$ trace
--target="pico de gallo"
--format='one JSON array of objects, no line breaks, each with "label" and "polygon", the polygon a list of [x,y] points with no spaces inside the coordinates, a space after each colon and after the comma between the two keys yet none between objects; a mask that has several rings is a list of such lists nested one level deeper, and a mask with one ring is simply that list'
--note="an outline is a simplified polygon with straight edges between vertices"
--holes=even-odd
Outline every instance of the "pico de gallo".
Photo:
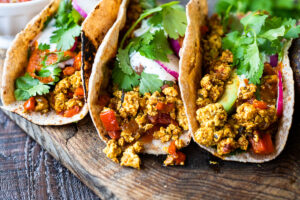
[{"label": "pico de gallo", "polygon": [[[109,158],[123,166],[128,166],[139,169],[141,162],[140,158],[138,154],[143,153],[149,144],[155,145],[168,155],[164,163],[166,165],[183,165],[186,157],[179,149],[183,148],[188,142],[182,138],[187,134],[188,128],[188,123],[178,85],[179,67],[179,53],[187,24],[184,8],[178,5],[178,2],[172,2],[148,9],[141,14],[143,8],[137,1],[131,1],[128,9],[126,32],[121,40],[112,74],[110,87],[105,91],[100,91],[99,104],[101,111],[99,116],[108,138],[107,146],[103,151]],[[170,23],[173,20],[179,23],[174,24]],[[162,18],[163,15],[167,17]],[[139,28],[136,27],[140,24]]]},{"label": "pico de gallo", "polygon": [[207,22],[207,26],[201,28],[204,35],[201,41],[204,49],[204,66],[205,72],[200,82],[196,104],[198,108],[196,112],[197,117],[200,127],[195,134],[195,138],[196,142],[202,145],[215,148],[217,156],[221,157],[228,156],[238,153],[251,151],[255,154],[263,155],[272,154],[275,149],[274,145],[275,135],[278,129],[278,123],[283,111],[282,63],[284,55],[284,49],[288,44],[292,38],[298,37],[300,27],[296,25],[296,20],[290,19],[283,19],[271,16],[265,12],[253,12],[246,15],[240,14],[234,14],[229,12],[225,15],[213,15]]},{"label": "pico de gallo", "polygon": [[37,112],[44,114],[52,110],[58,114],[65,117],[71,117],[79,113],[84,104],[84,94],[81,77],[81,41],[80,37],[81,29],[81,24],[84,19],[73,7],[71,0],[61,0],[59,8],[55,16],[50,16],[44,25],[44,29],[31,44],[29,48],[29,52],[28,63],[26,68],[26,72],[15,81],[15,98],[21,101],[25,101],[24,106],[24,112],[30,113]]}]

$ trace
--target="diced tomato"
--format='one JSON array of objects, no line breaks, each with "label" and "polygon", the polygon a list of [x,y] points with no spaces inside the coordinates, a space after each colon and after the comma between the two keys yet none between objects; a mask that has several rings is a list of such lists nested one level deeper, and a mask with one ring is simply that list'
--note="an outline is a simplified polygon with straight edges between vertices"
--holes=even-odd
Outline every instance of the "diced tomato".
[{"label": "diced tomato", "polygon": [[170,144],[168,148],[168,152],[171,156],[172,155],[175,160],[175,164],[178,165],[185,161],[186,157],[186,155],[185,154],[181,152],[176,149],[175,141],[173,140]]},{"label": "diced tomato", "polygon": [[74,106],[74,107],[70,109],[65,111],[64,113],[64,117],[72,117],[77,114],[79,113],[80,109],[80,107],[78,106]]},{"label": "diced tomato", "polygon": [[34,50],[31,52],[31,56],[30,56],[26,71],[31,75],[29,76],[35,77],[35,71],[39,71],[42,67],[41,61],[42,63],[43,59],[42,57],[45,55],[39,50]]},{"label": "diced tomato", "polygon": [[35,110],[36,102],[35,98],[34,97],[30,97],[24,104],[23,106],[24,106],[25,111],[34,111]]},{"label": "diced tomato", "polygon": [[100,113],[100,118],[107,132],[115,132],[120,130],[120,128],[116,118],[115,112],[112,110],[107,110]]},{"label": "diced tomato", "polygon": [[99,98],[99,105],[101,106],[105,106],[109,103],[110,99],[110,97],[109,96],[104,94],[105,95],[100,95]]},{"label": "diced tomato", "polygon": [[84,92],[83,87],[80,87],[75,90],[75,95],[79,96],[83,96],[84,94]]},{"label": "diced tomato", "polygon": [[176,152],[175,164],[178,165],[185,161],[186,159],[186,155],[183,153],[179,151]]},{"label": "diced tomato", "polygon": [[81,52],[79,52],[76,56],[74,60],[74,62],[73,66],[78,72],[81,68],[82,63],[81,58]]},{"label": "diced tomato", "polygon": [[209,30],[208,26],[204,25],[202,26],[201,26],[200,30],[202,35],[205,35]]},{"label": "diced tomato", "polygon": [[170,112],[174,109],[175,105],[172,103],[167,103],[167,104],[160,102],[158,102],[156,106],[157,110],[161,111],[165,113],[169,113]]},{"label": "diced tomato", "polygon": [[249,85],[249,80],[248,79],[244,79],[244,81],[245,85]]},{"label": "diced tomato", "polygon": [[75,68],[73,67],[67,67],[63,70],[63,74],[66,76],[69,76],[75,73]]},{"label": "diced tomato", "polygon": [[112,140],[113,139],[118,140],[120,137],[120,131],[118,130],[116,131],[108,131],[108,134]]},{"label": "diced tomato", "polygon": [[268,107],[267,103],[266,103],[263,101],[254,100],[253,103],[254,107],[261,109],[267,109]]},{"label": "diced tomato", "polygon": [[164,106],[165,104],[161,102],[158,102],[156,106],[157,110],[161,110],[160,111],[164,109]]},{"label": "diced tomato", "polygon": [[[271,136],[269,133],[261,134],[257,131],[256,131],[253,133],[257,135],[257,137],[256,139],[252,138],[250,138],[250,142],[252,146],[253,151],[257,154],[269,154],[274,152],[274,148]],[[257,142],[256,140],[257,138]]]},{"label": "diced tomato", "polygon": [[173,154],[176,153],[176,147],[174,139],[170,144],[168,148],[168,152],[169,154]]}]

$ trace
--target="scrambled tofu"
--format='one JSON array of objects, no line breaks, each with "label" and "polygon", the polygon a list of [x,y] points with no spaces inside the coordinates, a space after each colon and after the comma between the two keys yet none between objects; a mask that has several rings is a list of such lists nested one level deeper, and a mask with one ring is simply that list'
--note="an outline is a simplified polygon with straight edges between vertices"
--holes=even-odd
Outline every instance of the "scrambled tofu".
[{"label": "scrambled tofu", "polygon": [[118,163],[119,162],[118,157],[122,152],[122,150],[118,145],[117,141],[112,139],[110,140],[109,140],[106,146],[103,150],[103,151],[106,155],[109,158],[113,160],[113,161]]},{"label": "scrambled tofu", "polygon": [[129,146],[123,153],[123,155],[121,159],[121,166],[126,166],[135,168],[140,169],[141,160],[140,159],[138,155],[137,155],[133,146]]},{"label": "scrambled tofu", "polygon": [[197,115],[197,117],[196,117],[199,122],[201,126],[211,127],[218,126],[224,126],[225,123],[227,119],[227,113],[224,109],[222,105],[218,103],[214,103],[216,104],[210,104],[202,108],[199,108],[196,113]]},{"label": "scrambled tofu", "polygon": [[122,166],[128,166],[136,168],[140,168],[140,159],[138,155],[140,153],[144,150],[143,145],[139,140],[146,134],[150,134],[153,139],[159,140],[163,143],[173,140],[177,149],[181,148],[186,144],[180,139],[180,136],[183,132],[188,130],[188,123],[183,103],[176,86],[164,87],[163,92],[145,93],[143,96],[139,94],[139,89],[137,86],[133,91],[123,92],[115,87],[113,87],[113,98],[110,99],[108,108],[114,110],[118,119],[118,124],[121,129],[120,136],[117,141],[111,140],[107,145],[105,152],[107,156],[117,162],[119,157],[121,157],[120,161]]},{"label": "scrambled tofu", "polygon": [[41,96],[37,96],[36,98],[35,96],[35,100],[37,104],[36,105],[35,110],[36,112],[47,113],[49,110],[49,105],[48,101],[45,97]]},{"label": "scrambled tofu", "polygon": [[266,129],[277,120],[276,111],[276,110],[275,106],[270,106],[269,108],[265,109],[260,109],[249,103],[244,103],[237,108],[237,113],[233,116],[236,120],[240,126],[246,127],[246,129],[252,129],[257,128],[261,130],[265,130]]},{"label": "scrambled tofu", "polygon": [[82,84],[80,71],[77,71],[72,75],[64,78],[57,83],[54,90],[51,95],[51,97],[50,106],[58,113],[68,110],[74,107],[74,106],[83,107],[84,104],[83,99],[76,98],[74,94],[75,90],[80,87],[82,87]]}]

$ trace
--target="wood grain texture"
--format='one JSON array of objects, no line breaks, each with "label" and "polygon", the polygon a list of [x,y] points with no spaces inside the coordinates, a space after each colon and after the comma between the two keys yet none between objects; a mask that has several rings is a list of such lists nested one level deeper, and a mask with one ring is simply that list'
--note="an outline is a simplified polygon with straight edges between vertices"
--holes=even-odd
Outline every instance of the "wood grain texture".
[{"label": "wood grain texture", "polygon": [[96,195],[95,195],[84,185],[68,170],[62,166],[60,162],[56,160],[39,145],[28,136],[12,121],[0,110],[0,192],[0,199],[10,200],[11,199],[76,199],[80,200],[91,199],[98,199]]},{"label": "wood grain texture", "polygon": [[[8,185],[0,184],[1,191],[8,190],[0,199],[58,199],[62,198],[69,199],[91,199],[95,197],[89,193],[84,196],[87,190],[77,191],[83,188],[75,185],[80,183],[67,171],[61,167],[57,169],[55,165],[63,164],[84,183],[103,199],[268,199],[300,199],[300,119],[300,112],[296,110],[293,125],[286,148],[280,156],[273,161],[262,164],[247,164],[232,162],[225,162],[213,157],[193,143],[182,151],[188,155],[186,165],[177,167],[167,167],[161,166],[165,157],[161,156],[142,155],[143,164],[141,170],[121,167],[106,158],[102,151],[104,144],[100,141],[89,117],[77,123],[61,127],[45,127],[35,125],[12,113],[5,113],[35,140],[40,144],[58,161],[54,161],[48,154],[33,142],[18,131],[7,131],[13,129],[5,128],[1,129],[1,150],[0,159],[3,166],[0,171],[0,183],[5,180]],[[21,190],[8,197],[10,183],[18,188],[27,188],[27,190]],[[57,173],[59,177],[47,178],[40,173]],[[18,176],[18,180],[10,181],[11,176]],[[209,161],[218,161],[217,165],[212,165]],[[3,120],[4,127],[8,121]],[[42,189],[41,193],[35,192]],[[20,146],[15,150],[15,146]]]}]

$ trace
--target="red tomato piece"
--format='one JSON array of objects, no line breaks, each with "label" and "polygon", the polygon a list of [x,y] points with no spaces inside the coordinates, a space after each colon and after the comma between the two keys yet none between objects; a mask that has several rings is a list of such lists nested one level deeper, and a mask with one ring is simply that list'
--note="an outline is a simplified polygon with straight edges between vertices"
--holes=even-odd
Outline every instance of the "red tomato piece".
[{"label": "red tomato piece", "polygon": [[112,110],[107,110],[105,111],[100,113],[100,118],[107,132],[111,132],[112,130],[112,132],[120,130],[120,128],[116,118],[115,112]]},{"label": "red tomato piece", "polygon": [[80,87],[75,90],[75,95],[79,96],[83,96],[84,94],[84,92],[83,87]]},{"label": "red tomato piece", "polygon": [[250,138],[250,142],[252,146],[253,151],[257,154],[269,154],[274,152],[274,147],[271,136],[269,133],[266,133],[262,135],[257,132],[256,130],[254,134],[258,134],[258,141],[255,141],[254,138]]},{"label": "red tomato piece", "polygon": [[186,159],[186,155],[183,153],[179,151],[176,152],[176,157],[175,164],[178,165],[185,161]]},{"label": "red tomato piece", "polygon": [[168,153],[172,155],[176,153],[176,147],[174,139],[170,144],[168,148]]},{"label": "red tomato piece", "polygon": [[69,76],[75,73],[75,68],[73,67],[67,67],[63,70],[63,74],[66,76]]},{"label": "red tomato piece", "polygon": [[108,134],[111,139],[118,140],[120,137],[120,131],[108,131]]},{"label": "red tomato piece", "polygon": [[263,101],[254,100],[253,103],[254,107],[261,109],[267,109],[268,107],[267,103],[266,103]]},{"label": "red tomato piece", "polygon": [[34,97],[30,97],[24,104],[23,106],[24,106],[25,111],[34,111],[35,110],[36,102],[35,98]]},{"label": "red tomato piece", "polygon": [[74,106],[74,107],[70,109],[65,111],[64,113],[64,117],[72,117],[77,114],[79,113],[80,109],[80,107],[78,106]]}]

